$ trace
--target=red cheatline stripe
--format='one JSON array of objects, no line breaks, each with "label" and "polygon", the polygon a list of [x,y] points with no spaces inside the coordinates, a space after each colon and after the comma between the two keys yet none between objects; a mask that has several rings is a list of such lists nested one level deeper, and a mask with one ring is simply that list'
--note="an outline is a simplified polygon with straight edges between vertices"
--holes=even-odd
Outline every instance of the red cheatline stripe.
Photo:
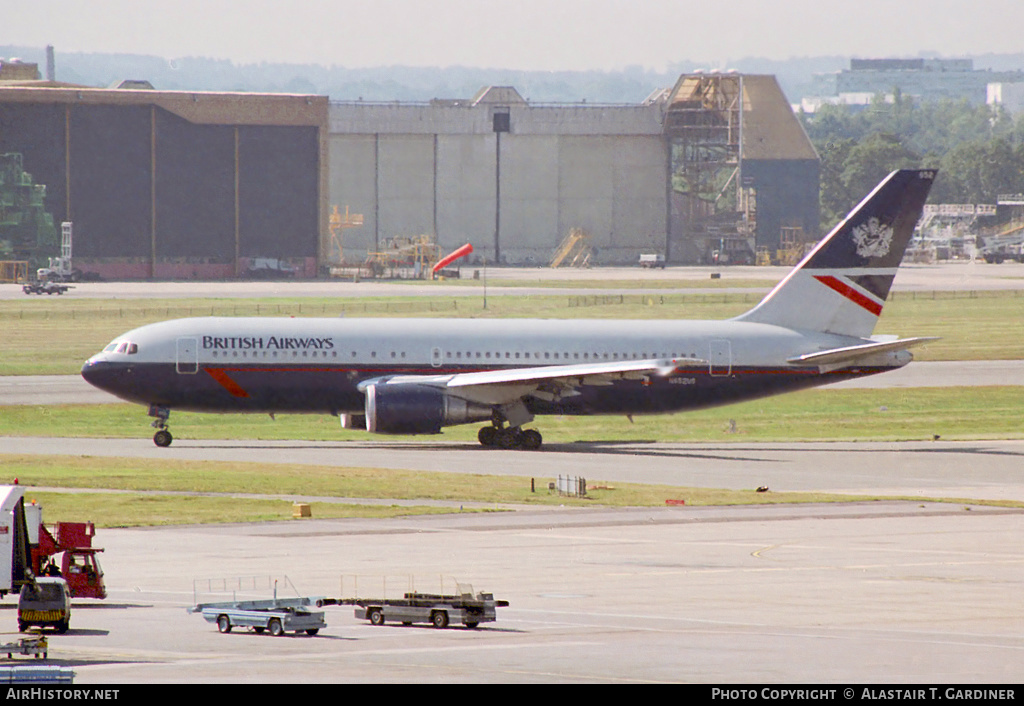
[{"label": "red cheatline stripe", "polygon": [[221,369],[204,368],[207,373],[227,390],[232,395],[239,398],[248,398],[250,395]]},{"label": "red cheatline stripe", "polygon": [[882,311],[882,304],[878,303],[859,292],[837,278],[833,276],[814,276],[814,278],[846,298],[864,308],[876,316],[880,315]]}]

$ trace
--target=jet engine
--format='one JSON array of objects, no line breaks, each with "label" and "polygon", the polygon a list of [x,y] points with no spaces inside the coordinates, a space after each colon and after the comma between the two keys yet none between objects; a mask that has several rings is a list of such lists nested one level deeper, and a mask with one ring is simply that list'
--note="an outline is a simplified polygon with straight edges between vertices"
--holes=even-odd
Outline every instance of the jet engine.
[{"label": "jet engine", "polygon": [[375,433],[408,435],[440,433],[442,427],[489,420],[493,417],[491,406],[471,402],[446,394],[443,390],[430,386],[411,383],[388,384],[380,383],[365,387],[365,414],[367,431]]}]

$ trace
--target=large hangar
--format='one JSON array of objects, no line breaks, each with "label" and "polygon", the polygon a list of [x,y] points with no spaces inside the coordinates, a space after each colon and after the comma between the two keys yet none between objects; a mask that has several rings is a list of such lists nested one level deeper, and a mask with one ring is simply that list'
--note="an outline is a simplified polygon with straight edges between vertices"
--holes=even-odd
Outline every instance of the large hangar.
[{"label": "large hangar", "polygon": [[471,242],[477,257],[506,264],[547,264],[560,241],[575,227],[589,234],[597,263],[635,261],[639,251],[664,252],[668,217],[666,184],[668,165],[661,123],[661,109],[656,105],[531,105],[512,87],[490,87],[468,100],[437,100],[424,104],[349,102],[331,104],[331,191],[333,204],[363,216],[363,226],[346,231],[343,245],[346,258],[379,249],[392,237],[434,234],[443,251]]},{"label": "large hangar", "polygon": [[672,263],[754,262],[756,250],[776,252],[790,235],[805,242],[818,236],[818,157],[773,76],[729,74],[682,75],[674,88],[657,92],[638,105],[533,104],[511,87],[487,87],[470,99],[407,103],[335,102],[330,105],[330,193],[333,207],[361,216],[361,226],[344,230],[341,250],[329,242],[324,254],[328,261],[354,260],[381,249],[395,236],[434,235],[443,251],[471,242],[477,257],[504,264],[547,264],[564,238],[577,228],[588,234],[595,251],[591,261],[600,264],[636,263],[639,253],[664,253]]},{"label": "large hangar", "polygon": [[[156,91],[143,82],[125,84],[142,89],[96,89],[41,82],[0,87],[0,153],[17,153],[36,184],[46,184],[46,207],[54,222],[73,221],[75,267],[108,278],[226,278],[244,276],[262,259],[282,263],[301,276],[314,277],[342,259],[355,264],[401,237],[431,236],[444,252],[471,242],[477,259],[513,265],[547,264],[562,241],[573,231],[588,234],[593,264],[633,264],[641,253],[662,253],[673,263],[742,262],[758,251],[776,252],[794,237],[808,242],[818,236],[818,158],[773,76],[694,73],[638,105],[532,104],[511,87],[487,87],[471,98],[414,103],[330,102],[324,96]],[[337,239],[330,234],[331,208],[354,215]]]},{"label": "large hangar", "polygon": [[39,87],[0,87],[0,153],[18,153],[35,183],[47,185],[46,208],[56,222],[68,220],[74,223],[74,263],[76,268],[107,278],[222,278],[243,275],[257,258],[283,259],[300,274],[315,277],[327,210],[327,98],[318,96],[184,92],[55,86]]}]

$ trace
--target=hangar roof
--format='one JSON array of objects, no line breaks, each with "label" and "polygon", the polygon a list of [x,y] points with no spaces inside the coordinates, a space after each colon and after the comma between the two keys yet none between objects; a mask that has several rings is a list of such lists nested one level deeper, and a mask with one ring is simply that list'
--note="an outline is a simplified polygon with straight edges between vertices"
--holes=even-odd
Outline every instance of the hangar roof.
[{"label": "hangar roof", "polygon": [[328,100],[326,96],[292,94],[272,94],[110,89],[59,86],[51,87],[0,85],[0,103],[10,102],[82,105],[154,105],[196,124],[244,125],[326,126],[328,121]]},{"label": "hangar roof", "polygon": [[818,154],[773,75],[743,75],[744,102],[741,157],[745,160],[818,160]]}]

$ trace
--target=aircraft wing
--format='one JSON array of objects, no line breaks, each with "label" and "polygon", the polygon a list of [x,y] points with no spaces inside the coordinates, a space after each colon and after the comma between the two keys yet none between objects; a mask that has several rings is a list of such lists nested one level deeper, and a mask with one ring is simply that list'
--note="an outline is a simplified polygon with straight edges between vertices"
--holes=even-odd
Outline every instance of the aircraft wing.
[{"label": "aircraft wing", "polygon": [[801,355],[787,359],[789,364],[801,366],[821,366],[838,367],[856,362],[871,355],[900,351],[938,339],[934,337],[917,337],[911,338],[877,342],[834,349]]},{"label": "aircraft wing", "polygon": [[643,379],[651,375],[666,376],[681,365],[707,364],[704,360],[691,358],[635,360],[504,369],[436,376],[410,375],[398,375],[364,381],[359,386],[360,391],[370,384],[416,384],[433,386],[447,390],[453,395],[466,400],[494,405],[509,403],[529,395],[550,399],[575,395],[575,388],[590,385],[608,385],[617,379]]}]

